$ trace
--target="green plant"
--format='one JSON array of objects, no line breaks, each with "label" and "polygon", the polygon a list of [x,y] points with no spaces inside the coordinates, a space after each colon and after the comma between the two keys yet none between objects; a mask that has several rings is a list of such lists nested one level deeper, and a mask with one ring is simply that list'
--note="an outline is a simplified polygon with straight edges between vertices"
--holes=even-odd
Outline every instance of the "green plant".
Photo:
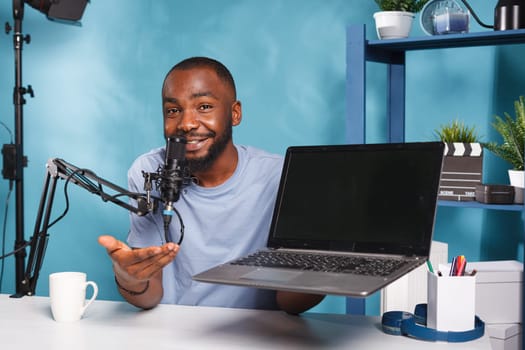
[{"label": "green plant", "polygon": [[416,13],[420,11],[423,7],[429,0],[374,0],[382,11],[402,11]]},{"label": "green plant", "polygon": [[497,132],[501,135],[503,142],[499,144],[495,142],[491,142],[483,144],[484,147],[512,165],[514,170],[524,170],[525,115],[525,97],[520,95],[519,99],[514,102],[515,114],[515,119],[506,112],[504,114],[505,118],[501,118],[500,116],[495,116],[495,122],[491,124]]},{"label": "green plant", "polygon": [[455,120],[449,124],[443,125],[440,128],[435,130],[435,133],[441,141],[449,143],[456,142],[470,143],[474,143],[479,142],[477,134],[475,127],[468,127],[462,122]]}]

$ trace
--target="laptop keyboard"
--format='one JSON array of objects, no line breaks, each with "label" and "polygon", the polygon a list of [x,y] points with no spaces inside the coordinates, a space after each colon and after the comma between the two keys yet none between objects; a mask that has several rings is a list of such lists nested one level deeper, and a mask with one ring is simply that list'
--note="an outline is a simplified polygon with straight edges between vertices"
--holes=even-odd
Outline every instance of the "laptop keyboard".
[{"label": "laptop keyboard", "polygon": [[260,251],[243,258],[232,262],[233,265],[241,265],[282,268],[291,268],[303,270],[329,272],[347,273],[383,277],[387,276],[391,273],[404,265],[408,264],[408,261],[396,259],[375,258],[358,256],[332,255],[310,253],[267,251]]}]

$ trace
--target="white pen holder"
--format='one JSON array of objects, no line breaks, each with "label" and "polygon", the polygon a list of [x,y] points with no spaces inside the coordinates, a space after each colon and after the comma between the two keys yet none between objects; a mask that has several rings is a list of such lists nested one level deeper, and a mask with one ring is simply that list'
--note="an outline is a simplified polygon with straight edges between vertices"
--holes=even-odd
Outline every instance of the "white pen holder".
[{"label": "white pen holder", "polygon": [[475,328],[475,276],[439,276],[434,273],[428,272],[428,286],[427,295],[428,299],[427,314],[427,327],[443,331],[467,331]]}]

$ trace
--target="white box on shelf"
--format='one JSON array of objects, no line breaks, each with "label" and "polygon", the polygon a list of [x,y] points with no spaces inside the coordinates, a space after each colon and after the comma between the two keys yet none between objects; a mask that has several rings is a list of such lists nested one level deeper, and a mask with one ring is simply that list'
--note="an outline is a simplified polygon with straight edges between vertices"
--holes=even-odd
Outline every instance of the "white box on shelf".
[{"label": "white box on shelf", "polygon": [[467,271],[477,269],[476,280],[476,313],[486,324],[517,323],[522,323],[523,277],[523,263],[512,260],[504,261],[467,262]]},{"label": "white box on shelf", "polygon": [[495,350],[522,350],[522,328],[521,324],[513,323],[515,324],[493,324],[487,325],[485,330],[489,337],[492,349]]}]

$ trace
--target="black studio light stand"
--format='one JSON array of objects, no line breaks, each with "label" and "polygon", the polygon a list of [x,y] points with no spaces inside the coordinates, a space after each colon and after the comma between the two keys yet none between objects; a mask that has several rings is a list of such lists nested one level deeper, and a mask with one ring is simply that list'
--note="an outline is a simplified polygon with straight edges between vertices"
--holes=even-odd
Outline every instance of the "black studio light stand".
[{"label": "black studio light stand", "polygon": [[[24,204],[23,171],[27,164],[27,158],[24,154],[23,145],[23,106],[27,100],[23,97],[27,94],[34,97],[31,85],[24,87],[22,83],[22,56],[23,42],[30,44],[30,35],[24,35],[22,31],[22,22],[24,15],[24,4],[26,3],[33,8],[46,15],[48,19],[65,23],[78,25],[87,4],[88,0],[13,0],[13,13],[14,25],[13,40],[15,56],[15,85],[13,95],[13,101],[15,108],[15,144],[4,145],[2,151],[4,162],[3,177],[15,183],[16,205],[16,217],[15,260],[16,295],[20,295],[22,283],[24,279],[25,251],[26,242],[24,236]],[[7,22],[4,29],[8,35],[13,28]]]}]

